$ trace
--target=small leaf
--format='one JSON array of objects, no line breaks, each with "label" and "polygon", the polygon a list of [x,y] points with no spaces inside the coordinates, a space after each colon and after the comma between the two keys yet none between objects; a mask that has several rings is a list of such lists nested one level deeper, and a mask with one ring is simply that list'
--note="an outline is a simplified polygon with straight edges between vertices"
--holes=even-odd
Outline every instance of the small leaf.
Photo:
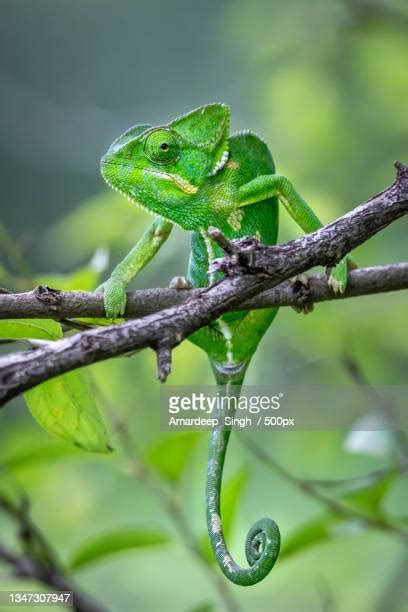
[{"label": "small leaf", "polygon": [[150,464],[156,468],[160,472],[162,476],[171,481],[176,481],[180,478],[193,450],[199,439],[199,432],[179,432],[169,434],[159,439],[149,450],[146,457]]},{"label": "small leaf", "polygon": [[85,450],[97,452],[108,452],[112,450],[108,442],[106,429],[89,386],[86,382],[84,375],[81,371],[74,371],[49,380],[28,391],[24,394],[28,406],[33,416],[46,431],[75,444]]},{"label": "small leaf", "polygon": [[[353,517],[347,518],[331,513],[327,513],[305,523],[291,533],[284,541],[279,558],[284,558],[312,546],[334,538],[359,532],[364,526],[364,518]],[[381,505],[389,487],[397,475],[393,474],[369,487],[362,488],[337,499],[341,505],[369,517],[382,518]]]},{"label": "small leaf", "polygon": [[157,532],[142,530],[122,530],[101,535],[89,540],[79,547],[73,556],[69,564],[70,569],[76,569],[100,560],[109,555],[131,549],[147,547],[168,543],[168,537],[164,534]]},{"label": "small leaf", "polygon": [[50,319],[5,319],[0,321],[0,338],[5,338],[9,339],[18,338],[30,338],[48,340],[54,340],[62,337],[62,331],[59,323]]},{"label": "small leaf", "polygon": [[297,528],[283,540],[283,545],[279,557],[281,560],[289,556],[302,551],[309,547],[331,539],[333,536],[332,530],[335,524],[339,522],[338,518],[330,514],[324,514],[324,515],[306,522]]},{"label": "small leaf", "polygon": [[342,497],[342,501],[350,507],[363,512],[368,515],[378,517],[382,516],[381,505],[391,485],[394,481],[397,475],[396,472],[370,486],[359,489]]}]

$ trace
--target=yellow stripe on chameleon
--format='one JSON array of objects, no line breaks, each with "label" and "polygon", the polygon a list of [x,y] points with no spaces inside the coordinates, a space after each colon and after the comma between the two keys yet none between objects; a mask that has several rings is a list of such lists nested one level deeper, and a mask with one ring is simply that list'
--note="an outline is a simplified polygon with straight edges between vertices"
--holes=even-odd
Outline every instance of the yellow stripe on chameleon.
[{"label": "yellow stripe on chameleon", "polygon": [[173,174],[162,172],[156,171],[158,172],[151,172],[151,173],[156,175],[156,176],[165,180],[169,180],[175,182],[185,193],[190,194],[194,194],[198,192],[198,188],[182,177]]}]

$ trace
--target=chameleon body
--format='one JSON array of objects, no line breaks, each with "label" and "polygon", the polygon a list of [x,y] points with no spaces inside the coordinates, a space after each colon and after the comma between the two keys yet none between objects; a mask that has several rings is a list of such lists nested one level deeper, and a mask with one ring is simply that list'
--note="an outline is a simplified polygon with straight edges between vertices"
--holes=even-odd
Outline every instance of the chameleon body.
[{"label": "chameleon body", "polygon": [[[281,203],[305,232],[317,230],[322,224],[285,176],[276,174],[272,156],[266,144],[256,135],[248,131],[230,135],[230,110],[225,104],[208,104],[159,127],[140,125],[132,127],[115,141],[101,160],[102,175],[109,185],[157,217],[125,259],[117,266],[103,286],[106,314],[111,319],[123,314],[126,302],[126,286],[135,275],[154,255],[167,238],[174,224],[191,233],[191,252],[188,270],[188,280],[194,288],[207,286],[219,279],[210,270],[211,261],[222,255],[220,248],[208,237],[207,228],[214,225],[230,239],[251,235],[270,246],[277,242],[279,204]],[[242,568],[234,562],[225,543],[220,514],[220,496],[223,466],[230,432],[221,426],[211,433],[206,485],[207,523],[212,547],[221,570],[234,583],[245,586],[255,584],[264,578],[272,568],[279,553],[280,541],[279,529],[272,519],[261,519],[249,531],[245,549],[249,568]],[[253,311],[228,313],[210,325],[195,332],[189,339],[204,350],[208,356],[221,393],[239,393],[247,368],[259,342],[275,317],[277,308]],[[335,291],[344,291],[347,281],[347,261],[342,259],[331,272],[329,282]]]}]

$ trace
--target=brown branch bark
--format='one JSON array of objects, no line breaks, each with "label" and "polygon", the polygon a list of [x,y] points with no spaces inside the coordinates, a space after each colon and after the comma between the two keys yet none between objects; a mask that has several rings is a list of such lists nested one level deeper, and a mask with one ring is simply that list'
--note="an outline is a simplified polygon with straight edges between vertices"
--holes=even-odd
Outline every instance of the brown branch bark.
[{"label": "brown branch bark", "polygon": [[171,349],[196,330],[228,311],[236,309],[240,303],[251,298],[316,265],[332,266],[346,254],[388,225],[408,212],[408,168],[397,162],[397,176],[394,183],[384,191],[332,223],[299,239],[273,247],[264,247],[253,238],[242,239],[233,244],[229,243],[214,229],[211,234],[212,238],[222,244],[229,254],[216,265],[226,273],[226,278],[210,287],[199,290],[196,296],[184,303],[138,319],[128,321],[120,325],[88,330],[63,339],[42,348],[10,355],[0,359],[0,402],[4,403],[21,392],[62,373],[112,357],[148,347],[155,349],[166,346]]},{"label": "brown branch bark", "polygon": [[[408,289],[408,262],[390,265],[356,269],[349,272],[348,286],[344,294],[334,294],[327,282],[327,276],[324,272],[308,277],[308,287],[289,281],[285,281],[272,289],[267,290],[239,304],[236,310],[259,309],[273,307],[299,306],[306,300],[310,303],[315,303],[394,291]],[[76,291],[61,291],[41,286],[29,292],[0,294],[0,319],[41,318],[52,318],[58,320],[73,318],[103,318],[105,314],[102,293]],[[181,304],[192,298],[197,297],[200,293],[199,289],[180,290],[163,288],[155,288],[128,292],[125,318],[136,318],[158,312],[163,309]]]}]

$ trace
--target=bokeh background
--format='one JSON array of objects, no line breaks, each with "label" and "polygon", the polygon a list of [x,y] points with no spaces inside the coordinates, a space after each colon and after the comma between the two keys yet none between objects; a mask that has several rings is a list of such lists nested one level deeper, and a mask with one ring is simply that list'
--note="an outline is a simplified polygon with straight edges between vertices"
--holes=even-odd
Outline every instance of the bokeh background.
[{"label": "bokeh background", "polygon": [[[324,221],[330,221],[391,183],[395,158],[408,163],[408,5],[402,0],[276,0],[174,1],[88,0],[77,2],[47,0],[0,0],[0,165],[1,187],[0,242],[0,284],[20,291],[42,281],[55,287],[93,289],[132,245],[151,219],[105,187],[99,174],[98,160],[112,140],[133,123],[161,124],[205,102],[222,101],[232,106],[232,129],[250,128],[262,135],[271,146],[279,172],[286,174]],[[111,432],[115,453],[108,456],[89,455],[47,435],[33,420],[21,398],[6,406],[0,416],[0,458],[2,478],[24,488],[31,499],[33,518],[68,565],[90,538],[125,530],[152,531],[166,542],[138,547],[81,564],[72,572],[76,582],[114,611],[216,611],[225,609],[212,575],[187,550],[167,512],[163,497],[155,497],[144,477],[143,464],[165,493],[173,494],[198,542],[205,542],[204,479],[208,433],[167,435],[159,430],[159,385],[155,378],[154,354],[145,353],[100,364],[88,372]],[[335,519],[323,504],[305,495],[298,487],[257,460],[234,436],[230,446],[225,475],[230,519],[229,541],[233,554],[242,563],[245,532],[258,517],[273,515],[291,548],[264,582],[249,590],[231,586],[232,595],[243,610],[383,612],[406,610],[408,555],[402,538],[382,530],[366,529],[361,521]],[[355,384],[355,370],[372,384],[407,384],[407,297],[401,293],[320,305],[307,318],[282,308],[253,360],[247,383],[314,383]],[[361,434],[352,440],[347,432],[260,433],[255,440],[278,462],[298,478],[348,479],[395,465],[398,455],[391,435]],[[400,523],[407,522],[407,483],[399,473],[360,493],[359,508]],[[133,283],[132,287],[166,286],[172,276],[185,273],[189,239],[176,229],[160,253]],[[379,234],[355,253],[360,266],[406,261],[406,218]],[[170,384],[211,384],[211,374],[204,355],[188,341],[176,350]],[[281,241],[299,235],[299,229],[282,213]],[[14,526],[0,514],[0,539],[13,540]],[[131,439],[127,453],[114,427],[117,420],[124,423]],[[11,585],[6,567],[0,567],[0,586]],[[353,376],[345,356],[353,361]]]}]

